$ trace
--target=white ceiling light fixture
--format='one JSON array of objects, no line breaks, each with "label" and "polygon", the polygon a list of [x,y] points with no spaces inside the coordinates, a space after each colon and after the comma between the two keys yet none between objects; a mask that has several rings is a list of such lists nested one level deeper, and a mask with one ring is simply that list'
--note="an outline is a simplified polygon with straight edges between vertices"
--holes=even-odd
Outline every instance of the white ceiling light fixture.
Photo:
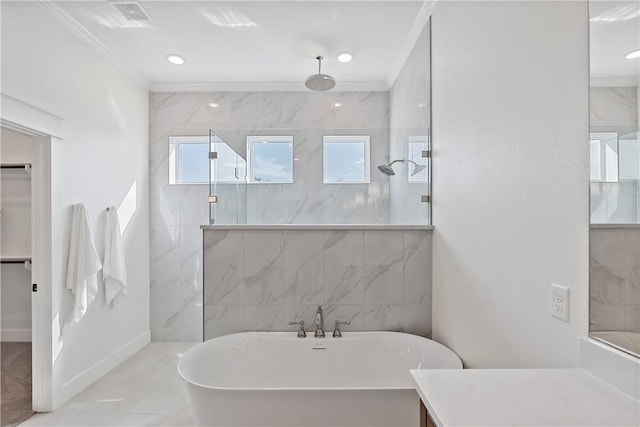
[{"label": "white ceiling light fixture", "polygon": [[626,55],[625,59],[635,59],[640,58],[640,49],[633,51]]},{"label": "white ceiling light fixture", "polygon": [[167,56],[167,60],[173,64],[177,65],[181,65],[185,63],[185,61],[183,57],[179,55],[175,54],[168,54]]},{"label": "white ceiling light fixture", "polygon": [[352,61],[353,57],[353,56],[351,53],[347,52],[341,52],[343,53],[339,53],[337,58],[339,62],[344,63],[348,63]]},{"label": "white ceiling light fixture", "polygon": [[344,105],[340,102],[336,102],[335,104],[334,102],[334,107],[337,108],[343,107],[341,106]]},{"label": "white ceiling light fixture", "polygon": [[210,102],[212,103],[208,103],[208,106],[212,108],[218,108],[219,106],[219,104],[214,102]]}]

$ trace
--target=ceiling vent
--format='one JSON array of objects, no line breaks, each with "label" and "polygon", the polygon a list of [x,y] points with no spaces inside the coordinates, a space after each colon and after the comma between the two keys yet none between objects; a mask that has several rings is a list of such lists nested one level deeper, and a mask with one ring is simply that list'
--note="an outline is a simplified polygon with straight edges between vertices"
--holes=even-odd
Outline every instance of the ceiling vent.
[{"label": "ceiling vent", "polygon": [[124,16],[127,20],[134,21],[150,21],[150,18],[142,8],[139,3],[135,2],[110,2],[110,4]]}]

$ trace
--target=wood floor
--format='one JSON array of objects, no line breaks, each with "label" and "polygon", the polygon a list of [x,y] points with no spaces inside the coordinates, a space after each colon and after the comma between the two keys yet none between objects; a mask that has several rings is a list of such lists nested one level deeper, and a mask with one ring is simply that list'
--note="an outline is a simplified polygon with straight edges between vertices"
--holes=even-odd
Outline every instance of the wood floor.
[{"label": "wood floor", "polygon": [[1,369],[0,380],[1,384],[0,399],[0,426],[15,426],[33,415],[31,398],[32,394],[32,380],[31,343],[2,342],[0,349]]}]

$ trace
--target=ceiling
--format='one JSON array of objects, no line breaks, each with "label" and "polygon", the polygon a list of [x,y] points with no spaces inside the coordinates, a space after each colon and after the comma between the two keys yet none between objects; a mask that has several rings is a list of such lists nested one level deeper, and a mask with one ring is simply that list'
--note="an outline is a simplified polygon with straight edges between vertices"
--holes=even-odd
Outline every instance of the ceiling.
[{"label": "ceiling", "polygon": [[625,58],[627,54],[640,48],[640,1],[590,1],[590,66],[592,79],[633,79],[637,82],[640,72],[640,59],[629,60]]},{"label": "ceiling", "polygon": [[[316,55],[326,56],[322,71],[335,77],[338,82],[377,82],[384,85],[398,68],[397,63],[404,60],[402,52],[410,37],[410,32],[423,6],[423,1],[215,1],[196,2],[186,1],[139,1],[141,6],[152,20],[146,22],[128,21],[109,1],[67,1],[50,3],[49,7],[70,28],[88,38],[133,69],[152,85],[224,83],[276,83],[303,82],[307,75],[318,73]],[[166,55],[174,52],[185,58],[185,64],[177,66],[167,62]],[[336,58],[341,51],[349,51],[355,56],[351,63],[339,63]]]}]

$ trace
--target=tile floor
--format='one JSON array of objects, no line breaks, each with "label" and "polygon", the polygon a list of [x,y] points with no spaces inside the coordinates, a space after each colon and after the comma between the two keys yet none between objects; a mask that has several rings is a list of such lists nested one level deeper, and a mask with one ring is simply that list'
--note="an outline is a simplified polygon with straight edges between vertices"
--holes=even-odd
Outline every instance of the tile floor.
[{"label": "tile floor", "polygon": [[37,414],[19,426],[130,426],[193,426],[194,422],[185,388],[177,373],[176,367],[180,356],[196,343],[151,343],[54,412]]}]

